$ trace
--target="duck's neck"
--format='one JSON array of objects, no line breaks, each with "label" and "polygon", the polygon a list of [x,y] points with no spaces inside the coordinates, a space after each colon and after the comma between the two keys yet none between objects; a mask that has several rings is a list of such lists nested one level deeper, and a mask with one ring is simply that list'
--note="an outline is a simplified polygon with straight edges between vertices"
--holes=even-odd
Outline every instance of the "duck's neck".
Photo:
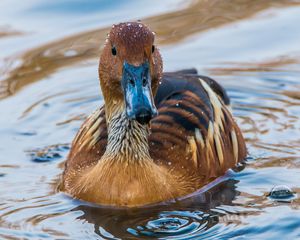
[{"label": "duck's neck", "polygon": [[118,160],[126,162],[136,162],[147,161],[151,160],[149,153],[148,141],[149,129],[148,125],[144,125],[140,124],[136,121],[128,119],[124,110],[118,110],[109,116],[107,120],[108,134],[108,140],[106,150],[104,156],[110,159]]}]

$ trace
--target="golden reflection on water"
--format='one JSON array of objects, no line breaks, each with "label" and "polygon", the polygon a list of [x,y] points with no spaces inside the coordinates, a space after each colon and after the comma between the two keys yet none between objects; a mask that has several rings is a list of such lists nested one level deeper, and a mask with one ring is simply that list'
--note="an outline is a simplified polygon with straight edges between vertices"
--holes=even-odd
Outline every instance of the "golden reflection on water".
[{"label": "golden reflection on water", "polygon": [[13,36],[21,35],[21,33],[16,31],[10,30],[1,29],[1,26],[0,28],[0,38],[8,37]]},{"label": "golden reflection on water", "polygon": [[225,63],[233,65],[229,67],[225,67],[211,68],[208,70],[212,73],[210,74],[219,75],[229,75],[234,74],[238,72],[268,72],[276,70],[288,71],[289,70],[285,70],[285,66],[293,65],[294,64],[299,64],[300,60],[300,53],[297,57],[297,55],[293,56],[284,56],[259,63],[259,62],[254,63],[252,62],[235,63],[227,62]]},{"label": "golden reflection on water", "polygon": [[[238,0],[229,1],[217,0],[200,0],[189,3],[184,9],[179,9],[173,12],[163,14],[141,20],[149,25],[157,34],[157,44],[162,45],[173,44],[183,40],[189,36],[227,24],[252,17],[259,12],[272,6],[276,8],[292,6],[293,5],[300,5],[300,3],[283,0],[274,1],[270,0],[259,1],[247,0],[242,1]],[[28,51],[18,57],[22,64],[9,72],[7,77],[0,82],[0,99],[13,94],[19,89],[29,84],[44,78],[55,71],[59,68],[67,66],[92,58],[99,57],[100,47],[103,43],[110,28],[110,25],[106,28],[98,29],[92,31],[84,32],[62,39],[58,39],[54,42],[44,45]],[[10,62],[16,61],[15,57],[8,60]],[[270,62],[267,67],[272,66]]]}]

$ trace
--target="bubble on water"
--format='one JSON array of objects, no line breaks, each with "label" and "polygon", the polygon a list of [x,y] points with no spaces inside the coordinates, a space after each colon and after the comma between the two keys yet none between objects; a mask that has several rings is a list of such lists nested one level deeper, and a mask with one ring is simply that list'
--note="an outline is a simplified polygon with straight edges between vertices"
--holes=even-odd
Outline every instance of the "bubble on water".
[{"label": "bubble on water", "polygon": [[283,185],[279,185],[274,187],[273,187],[270,192],[268,196],[273,200],[278,201],[286,201],[288,202],[295,198],[295,194],[293,192],[288,186]]}]

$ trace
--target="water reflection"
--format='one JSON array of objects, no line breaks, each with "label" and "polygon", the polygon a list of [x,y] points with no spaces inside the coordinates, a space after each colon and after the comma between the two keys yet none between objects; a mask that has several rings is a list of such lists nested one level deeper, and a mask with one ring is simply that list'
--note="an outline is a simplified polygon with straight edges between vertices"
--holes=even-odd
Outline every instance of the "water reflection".
[{"label": "water reflection", "polygon": [[0,25],[0,38],[2,38],[14,36],[21,35],[22,33],[18,31],[12,29],[6,26],[4,27]]},{"label": "water reflection", "polygon": [[[232,179],[226,179],[201,194],[197,194],[187,199],[176,202],[146,208],[126,209],[119,209],[103,208],[86,205],[81,205],[71,210],[84,212],[78,219],[86,221],[94,225],[95,233],[102,237],[110,237],[104,233],[106,232],[118,238],[128,238],[134,236],[145,238],[165,238],[170,237],[170,239],[185,238],[200,236],[206,230],[219,222],[219,217],[231,212],[230,206],[239,193],[236,189],[236,184],[239,181]],[[216,208],[223,205],[227,205],[227,209],[222,211],[214,211]]]},{"label": "water reflection", "polygon": [[[181,41],[196,33],[200,32],[251,17],[261,11],[270,7],[287,7],[293,5],[300,5],[300,3],[284,0],[278,1],[274,5],[274,1],[270,0],[254,2],[255,1],[245,1],[243,2],[236,0],[228,2],[220,0],[208,1],[210,2],[198,0],[190,2],[184,9],[178,9],[173,12],[163,14],[148,18],[144,18],[143,21],[150,26],[156,32],[158,37],[157,41],[160,45],[171,44]],[[111,26],[103,28],[85,32],[61,39],[35,48],[22,54],[18,59],[21,64],[14,68],[10,67],[8,76],[0,82],[0,99],[9,96],[19,89],[29,84],[44,78],[58,69],[82,61],[99,56],[100,47],[103,43]],[[16,61],[15,57],[7,60],[9,66]],[[64,9],[64,4],[57,5],[52,3],[51,6]],[[95,2],[92,2],[90,7],[92,7]],[[76,4],[71,4],[76,8]],[[71,51],[72,55],[67,54]],[[101,5],[101,2],[96,3]]]}]

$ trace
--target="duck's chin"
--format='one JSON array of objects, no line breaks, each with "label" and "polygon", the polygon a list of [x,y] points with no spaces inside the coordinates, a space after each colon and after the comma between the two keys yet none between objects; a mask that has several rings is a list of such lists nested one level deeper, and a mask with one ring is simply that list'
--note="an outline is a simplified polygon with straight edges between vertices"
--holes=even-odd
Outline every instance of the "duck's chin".
[{"label": "duck's chin", "polygon": [[152,118],[147,116],[141,116],[137,118],[133,118],[127,117],[128,121],[132,123],[132,124],[136,124],[140,126],[149,126],[150,122]]}]

